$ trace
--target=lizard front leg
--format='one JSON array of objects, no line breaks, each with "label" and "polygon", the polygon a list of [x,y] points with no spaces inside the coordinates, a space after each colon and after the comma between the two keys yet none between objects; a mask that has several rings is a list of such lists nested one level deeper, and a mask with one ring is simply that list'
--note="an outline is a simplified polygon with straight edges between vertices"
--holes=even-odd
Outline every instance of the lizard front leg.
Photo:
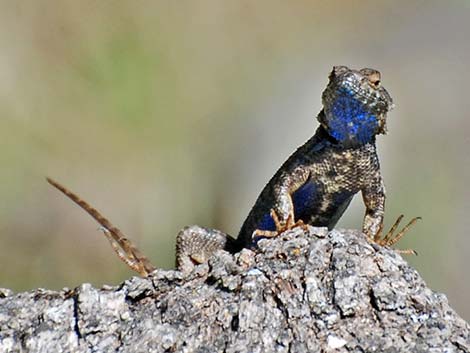
[{"label": "lizard front leg", "polygon": [[274,183],[273,189],[274,199],[273,207],[270,211],[270,215],[275,225],[275,230],[256,229],[253,233],[253,238],[258,237],[266,237],[270,238],[275,237],[284,232],[298,226],[302,227],[306,226],[301,219],[295,220],[294,207],[292,198],[292,194],[304,184],[308,180],[310,173],[304,166],[299,166],[291,173],[286,173],[285,175],[281,175],[278,182]]},{"label": "lizard front leg", "polygon": [[[368,240],[382,246],[388,246],[390,247],[397,243],[406,233],[421,217],[415,217],[397,233],[395,233],[399,224],[403,218],[401,214],[389,231],[384,235],[382,234],[383,226],[385,199],[385,190],[381,176],[379,175],[375,179],[362,190],[363,199],[366,209],[363,225],[363,233],[367,236]],[[415,250],[411,249],[396,249],[397,252],[405,254],[417,254]]]}]

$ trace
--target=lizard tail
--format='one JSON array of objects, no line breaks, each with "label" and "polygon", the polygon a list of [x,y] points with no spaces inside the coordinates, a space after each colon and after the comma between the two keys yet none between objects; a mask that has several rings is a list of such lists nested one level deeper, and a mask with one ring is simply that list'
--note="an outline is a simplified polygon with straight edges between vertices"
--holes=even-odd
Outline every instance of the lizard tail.
[{"label": "lizard tail", "polygon": [[147,276],[157,268],[152,265],[149,259],[133,244],[126,238],[124,234],[97,210],[91,206],[77,195],[51,178],[46,178],[49,184],[50,184],[59,190],[84,210],[101,225],[101,229],[120,259],[129,266],[129,267],[143,276]]}]

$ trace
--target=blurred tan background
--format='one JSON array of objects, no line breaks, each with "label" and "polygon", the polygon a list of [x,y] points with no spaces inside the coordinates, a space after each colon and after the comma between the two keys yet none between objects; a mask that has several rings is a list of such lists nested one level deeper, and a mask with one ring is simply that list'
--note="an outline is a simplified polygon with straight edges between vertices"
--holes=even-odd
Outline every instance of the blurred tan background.
[{"label": "blurred tan background", "polygon": [[[401,212],[408,218],[419,215],[424,218],[399,245],[416,249],[420,256],[407,258],[433,289],[447,293],[453,307],[465,318],[470,320],[470,282],[468,273],[470,248],[470,123],[469,119],[470,1],[296,1],[58,1],[46,0],[25,2],[0,1],[0,265],[0,286],[20,291],[39,287],[58,288],[75,286],[83,282],[116,284],[133,274],[117,258],[91,218],[45,182],[44,176],[52,176],[88,200],[133,239],[158,267],[171,268],[174,262],[174,237],[181,227],[194,223],[235,234],[264,184],[294,149],[310,137],[318,126],[315,117],[321,108],[321,94],[333,64],[381,69],[383,82],[395,100],[396,108],[389,116],[389,135],[378,138],[379,152],[388,193],[386,217],[387,229]],[[340,227],[360,227],[364,209],[359,195],[340,223]]]}]

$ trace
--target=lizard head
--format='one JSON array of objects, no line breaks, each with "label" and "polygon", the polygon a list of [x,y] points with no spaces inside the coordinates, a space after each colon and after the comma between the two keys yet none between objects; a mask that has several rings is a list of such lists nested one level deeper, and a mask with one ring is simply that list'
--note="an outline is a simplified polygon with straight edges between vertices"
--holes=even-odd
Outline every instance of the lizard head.
[{"label": "lizard head", "polygon": [[360,70],[353,70],[343,66],[335,66],[329,77],[329,82],[322,95],[323,109],[324,114],[319,114],[319,121],[332,137],[343,143],[363,144],[373,141],[376,134],[386,134],[386,115],[393,107],[392,99],[381,83],[381,76],[379,71],[367,67]]}]

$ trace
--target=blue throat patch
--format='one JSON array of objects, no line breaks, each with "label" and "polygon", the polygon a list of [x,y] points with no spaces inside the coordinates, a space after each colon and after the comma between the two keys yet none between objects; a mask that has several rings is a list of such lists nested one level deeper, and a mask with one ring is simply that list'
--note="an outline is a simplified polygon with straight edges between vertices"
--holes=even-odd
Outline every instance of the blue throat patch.
[{"label": "blue throat patch", "polygon": [[374,139],[378,126],[377,117],[366,109],[364,107],[363,103],[354,98],[354,93],[346,89],[342,89],[333,103],[331,109],[331,116],[327,117],[328,123],[328,130],[331,136],[341,142],[356,142],[363,144],[370,142]]}]

